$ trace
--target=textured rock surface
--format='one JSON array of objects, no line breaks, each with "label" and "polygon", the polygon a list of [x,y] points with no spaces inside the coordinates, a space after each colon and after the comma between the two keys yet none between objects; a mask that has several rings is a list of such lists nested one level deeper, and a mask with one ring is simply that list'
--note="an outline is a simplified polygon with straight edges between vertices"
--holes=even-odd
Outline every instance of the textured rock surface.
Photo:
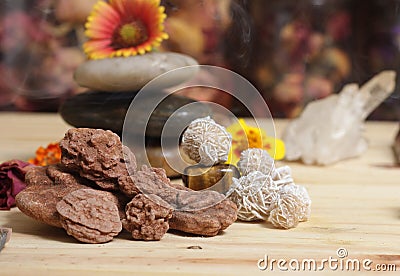
[{"label": "textured rock surface", "polygon": [[[267,220],[272,223],[275,227],[286,229],[296,227],[299,222],[306,221],[310,217],[311,209],[311,200],[305,187],[295,184],[291,175],[291,171],[290,167],[286,166],[276,168],[268,160],[272,159],[264,149],[264,153],[250,148],[250,150],[241,155],[239,163],[241,163],[242,171],[246,173],[238,179],[234,178],[231,188],[228,192],[229,198],[237,205],[238,211],[238,219],[245,221],[263,220]],[[266,166],[262,165],[260,167],[259,161],[266,162]],[[257,163],[252,165],[252,160]]]},{"label": "textured rock surface", "polygon": [[92,189],[81,189],[72,192],[63,197],[62,200],[57,203],[56,208],[61,218],[61,224],[68,234],[76,238],[77,240],[88,243],[102,243],[110,241],[122,230],[122,225],[120,220],[119,213],[116,203],[118,201],[111,193]]},{"label": "textured rock surface", "polygon": [[139,240],[160,240],[167,231],[168,231],[169,227],[168,221],[172,216],[173,209],[164,202],[159,197],[152,195],[148,196],[141,194],[137,194],[126,206],[126,218],[122,221],[124,229],[132,233],[132,238]]},{"label": "textured rock surface", "polygon": [[[237,217],[237,206],[223,195],[214,191],[194,191],[183,186],[172,184],[164,169],[143,166],[137,171],[134,153],[122,146],[118,136],[109,131],[94,129],[70,129],[60,143],[62,150],[62,162],[56,165],[32,168],[26,175],[26,180],[29,186],[19,193],[16,199],[17,205],[25,214],[47,224],[65,228],[68,234],[83,242],[90,243],[101,243],[111,241],[121,230],[123,221],[124,228],[130,231],[134,239],[159,240],[170,228],[194,234],[210,236],[216,235],[234,222]],[[129,176],[127,166],[131,168]]]},{"label": "textured rock surface", "polygon": [[[64,196],[73,191],[88,187],[80,183],[85,183],[87,182],[79,177],[64,173],[59,172],[58,166],[54,165],[51,165],[47,167],[34,168],[26,174],[26,180],[29,186],[20,192],[16,197],[16,205],[23,213],[43,223],[58,227],[62,227],[59,215],[56,209],[56,205]],[[56,175],[53,179],[48,175]]]},{"label": "textured rock surface", "polygon": [[[119,91],[117,92],[139,90],[150,81],[156,77],[171,70],[198,64],[193,58],[182,54],[174,53],[163,53],[153,52],[145,55],[141,55],[130,57],[104,59],[87,61],[81,64],[75,72],[74,77],[77,83],[82,86],[94,90],[112,92]],[[189,67],[188,70],[180,70],[180,74],[171,74],[169,78],[164,78],[160,88],[165,88],[177,85],[190,79],[198,70]]]},{"label": "textured rock surface", "polygon": [[296,227],[299,222],[306,221],[309,219],[311,211],[311,200],[305,188],[296,184],[292,183],[281,187],[278,192],[278,196],[275,202],[273,202],[268,219],[275,227],[287,229]]},{"label": "textured rock surface", "polygon": [[283,137],[286,148],[286,160],[296,160],[300,159],[306,164],[312,164],[327,165],[344,159],[358,156],[366,150],[368,146],[366,139],[363,136],[363,128],[364,122],[368,115],[385,99],[392,93],[395,87],[395,77],[396,75],[394,71],[384,71],[373,78],[360,88],[355,84],[346,85],[338,95],[332,95],[326,98],[312,102],[308,105],[298,119],[293,120],[286,128]]},{"label": "textured rock surface", "polygon": [[231,147],[232,139],[231,135],[227,132],[225,128],[217,123],[209,117],[197,119],[191,122],[185,131],[182,136],[182,141],[181,145],[183,150],[188,156],[191,159],[200,164],[208,166],[227,161],[230,148]]},{"label": "textured rock surface", "polygon": [[126,165],[126,160],[130,160],[129,163],[130,168],[136,170],[136,161],[134,156],[129,150],[125,149],[126,155],[130,157],[124,159],[123,147],[119,138],[114,132],[97,129],[77,128],[75,129],[69,129],[60,143],[62,154],[61,162],[66,169],[79,174],[80,176],[95,182],[101,188],[107,190],[118,190],[118,178],[123,175],[127,175]]},{"label": "textured rock surface", "polygon": [[48,177],[47,173],[47,169],[49,169],[45,166],[37,166],[32,168],[26,173],[25,178],[25,182],[27,186],[36,185],[51,185],[55,183]]},{"label": "textured rock surface", "polygon": [[243,176],[238,179],[234,179],[234,184],[232,185],[229,198],[238,206],[238,220],[246,221],[264,220],[268,218],[269,213],[273,207],[272,205],[278,197],[278,192],[279,188],[269,175],[265,175],[258,171],[253,171]]},{"label": "textured rock surface", "polygon": [[267,151],[257,148],[251,148],[241,152],[240,160],[239,160],[237,165],[242,175],[247,175],[253,171],[258,171],[266,175],[271,175],[269,176],[274,177],[273,172],[275,171],[275,167],[273,158],[269,155]]},{"label": "textured rock surface", "polygon": [[[216,195],[219,193],[211,194],[207,194],[204,190],[201,196],[192,194],[193,198],[189,198],[196,202],[195,206],[191,206],[192,211],[179,210],[175,210],[172,217],[169,222],[170,228],[193,234],[208,236],[214,236],[229,227],[237,218],[237,206],[233,202],[226,198],[222,199]],[[173,186],[178,189],[183,186]],[[189,200],[186,204],[190,204]],[[195,208],[197,204],[199,207]]]},{"label": "textured rock surface", "polygon": [[229,200],[223,195],[214,191],[194,191],[181,185],[171,184],[162,171],[156,170],[143,166],[142,169],[137,171],[132,177],[132,181],[131,185],[135,185],[141,192],[147,195],[155,195],[163,200],[162,203],[166,203],[165,208],[170,206],[174,209],[172,217],[169,222],[170,228],[193,234],[212,236],[216,235],[221,231],[225,229],[235,221],[237,217],[237,208],[235,204]]}]

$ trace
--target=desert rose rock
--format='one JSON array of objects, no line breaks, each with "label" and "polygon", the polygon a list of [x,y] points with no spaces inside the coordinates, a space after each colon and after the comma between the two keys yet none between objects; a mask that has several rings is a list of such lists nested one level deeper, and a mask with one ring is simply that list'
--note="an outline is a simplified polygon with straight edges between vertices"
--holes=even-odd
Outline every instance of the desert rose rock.
[{"label": "desert rose rock", "polygon": [[118,201],[113,194],[105,191],[100,191],[92,189],[80,189],[67,194],[55,205],[61,220],[61,224],[68,234],[76,238],[77,240],[88,243],[102,243],[111,241],[122,229],[122,226],[119,215],[119,211],[116,203]]},{"label": "desert rose rock", "polygon": [[136,160],[131,151],[122,145],[118,136],[114,133],[108,130],[81,128],[69,129],[60,143],[60,147],[62,152],[61,162],[66,171],[78,174],[82,177],[95,183],[100,188],[106,190],[118,190],[118,178],[122,175],[127,174],[127,166],[134,170],[136,169]]},{"label": "desert rose rock", "polygon": [[283,137],[286,147],[286,160],[296,160],[300,159],[306,164],[312,164],[327,165],[344,159],[358,156],[364,152],[368,146],[366,139],[363,136],[363,130],[364,122],[368,115],[385,99],[392,93],[395,87],[395,77],[396,75],[394,71],[384,71],[376,76],[360,88],[357,84],[347,84],[339,94],[332,95],[326,98],[312,102],[308,105],[298,119],[293,120],[287,127],[284,133]]},{"label": "desert rose rock", "polygon": [[56,204],[66,195],[73,191],[74,191],[88,187],[82,183],[88,184],[86,181],[78,176],[74,176],[60,171],[58,165],[51,165],[47,167],[39,167],[31,169],[26,175],[26,182],[30,184],[16,196],[16,205],[23,213],[37,220],[46,224],[58,227],[62,227],[60,220],[59,214],[56,209]]},{"label": "desert rose rock", "polygon": [[[187,66],[197,65],[198,63],[192,58],[183,54],[173,53],[161,53],[156,52],[148,54],[130,57],[112,58],[88,61],[80,65],[75,72],[74,78],[78,84],[89,89],[111,92],[121,92],[139,90],[150,81],[156,77],[171,70]],[[174,86],[189,80],[197,71],[195,68],[188,68],[188,70],[184,70],[184,74],[182,74],[183,70],[179,70],[179,74],[172,74],[161,82],[162,88],[166,88]]]}]

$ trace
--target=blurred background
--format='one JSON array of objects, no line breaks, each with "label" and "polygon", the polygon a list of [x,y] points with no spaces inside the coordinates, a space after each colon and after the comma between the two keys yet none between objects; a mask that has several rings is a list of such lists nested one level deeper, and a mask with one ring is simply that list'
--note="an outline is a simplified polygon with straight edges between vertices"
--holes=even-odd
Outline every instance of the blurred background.
[{"label": "blurred background", "polygon": [[[350,82],[363,83],[382,70],[393,69],[400,73],[400,0],[187,0],[162,0],[161,4],[165,6],[167,15],[165,26],[170,38],[162,44],[160,51],[174,51],[192,56],[201,64],[221,66],[238,73],[249,80],[263,95],[274,117],[291,118],[298,116],[308,102],[339,92],[343,85]],[[81,47],[85,40],[84,25],[87,16],[96,0],[0,0],[0,111],[24,111],[57,112],[64,100],[85,90],[74,82],[73,73],[77,66],[86,60]],[[396,90],[369,118],[378,120],[400,120],[400,84]],[[193,90],[186,93],[191,98],[214,101],[229,108],[238,116],[246,116],[246,111],[231,97]]]}]

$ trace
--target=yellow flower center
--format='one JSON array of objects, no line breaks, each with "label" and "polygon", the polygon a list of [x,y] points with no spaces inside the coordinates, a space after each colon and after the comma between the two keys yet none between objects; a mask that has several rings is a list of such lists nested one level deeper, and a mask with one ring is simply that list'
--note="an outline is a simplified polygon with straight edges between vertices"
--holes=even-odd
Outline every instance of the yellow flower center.
[{"label": "yellow flower center", "polygon": [[251,148],[262,148],[263,143],[262,142],[262,137],[261,133],[259,129],[249,128],[250,129],[246,129],[246,135],[248,142],[248,147]]},{"label": "yellow flower center", "polygon": [[124,24],[116,29],[113,36],[113,42],[112,46],[116,49],[129,47],[133,47],[141,44],[145,42],[148,38],[147,30],[144,24],[140,21],[134,21],[129,23]]}]

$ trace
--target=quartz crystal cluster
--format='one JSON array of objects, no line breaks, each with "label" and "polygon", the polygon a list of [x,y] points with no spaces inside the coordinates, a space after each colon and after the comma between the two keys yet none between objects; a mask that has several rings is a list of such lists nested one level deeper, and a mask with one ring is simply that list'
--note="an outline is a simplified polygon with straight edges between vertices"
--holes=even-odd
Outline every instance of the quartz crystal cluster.
[{"label": "quartz crystal cluster", "polygon": [[275,168],[272,158],[268,154],[265,150],[252,148],[242,152],[238,165],[242,175],[240,178],[233,178],[233,184],[228,192],[229,198],[238,206],[238,219],[245,221],[266,220],[270,221],[275,227],[286,229],[296,227],[299,222],[305,221],[309,218],[311,210],[311,201],[306,189],[302,186],[295,184],[292,178],[290,167],[286,166]]},{"label": "quartz crystal cluster", "polygon": [[358,156],[364,152],[369,145],[363,135],[364,122],[368,115],[383,101],[392,93],[395,87],[395,79],[396,75],[394,71],[383,71],[369,81],[364,85],[360,87],[356,84],[347,84],[339,94],[335,94],[323,99],[312,102],[307,106],[299,118],[292,121],[287,127],[284,133],[283,138],[286,148],[286,160],[301,160],[306,164],[328,165],[344,159]]}]

